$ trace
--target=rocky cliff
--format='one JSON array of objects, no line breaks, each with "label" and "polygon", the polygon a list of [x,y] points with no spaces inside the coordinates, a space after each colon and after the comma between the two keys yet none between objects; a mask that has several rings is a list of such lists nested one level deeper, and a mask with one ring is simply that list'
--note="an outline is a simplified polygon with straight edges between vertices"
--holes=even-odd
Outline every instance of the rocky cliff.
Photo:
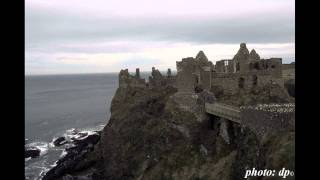
[{"label": "rocky cliff", "polygon": [[[295,131],[290,131],[273,134],[269,134],[261,140],[249,129],[223,119],[216,119],[204,112],[204,99],[216,100],[211,92],[202,91],[192,95],[177,93],[176,89],[170,86],[153,87],[119,86],[112,101],[110,120],[101,133],[101,138],[95,146],[83,154],[80,162],[78,159],[76,167],[48,173],[57,175],[49,177],[47,176],[43,179],[95,179],[118,180],[146,180],[193,179],[233,180],[244,179],[245,169],[270,169],[279,170],[284,167],[294,171],[294,143]],[[269,96],[261,101],[286,101],[276,95],[276,93]],[[249,179],[269,179],[266,177],[253,177]],[[258,101],[258,98],[249,98],[250,102],[254,100]],[[67,164],[61,163],[56,166],[67,166]],[[267,92],[272,92],[278,88],[272,88]],[[279,177],[268,177],[271,179],[279,179]],[[266,92],[260,89],[259,92]],[[289,179],[294,177],[286,177]]]}]

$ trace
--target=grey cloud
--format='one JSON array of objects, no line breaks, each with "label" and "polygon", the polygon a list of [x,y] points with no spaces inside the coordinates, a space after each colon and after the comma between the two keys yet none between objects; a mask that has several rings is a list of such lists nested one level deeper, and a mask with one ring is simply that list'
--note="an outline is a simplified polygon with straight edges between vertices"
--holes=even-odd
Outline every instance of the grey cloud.
[{"label": "grey cloud", "polygon": [[[52,44],[57,48],[56,44],[64,45],[70,43],[75,43],[79,42],[84,43],[108,42],[116,40],[154,41],[185,42],[200,44],[217,43],[238,43],[242,42],[253,43],[279,43],[294,42],[294,17],[290,14],[264,14],[253,16],[246,16],[220,19],[214,18],[185,18],[181,19],[175,18],[170,19],[152,18],[97,18],[82,16],[74,16],[70,14],[59,14],[59,12],[48,12],[30,8],[26,9],[26,46],[27,50],[34,50]],[[76,51],[82,51],[83,49],[61,47],[55,50]],[[101,51],[105,52],[109,47],[100,49],[96,48],[88,49],[87,52],[92,51],[94,52]],[[130,51],[131,46],[126,49],[122,49],[122,51]]]}]

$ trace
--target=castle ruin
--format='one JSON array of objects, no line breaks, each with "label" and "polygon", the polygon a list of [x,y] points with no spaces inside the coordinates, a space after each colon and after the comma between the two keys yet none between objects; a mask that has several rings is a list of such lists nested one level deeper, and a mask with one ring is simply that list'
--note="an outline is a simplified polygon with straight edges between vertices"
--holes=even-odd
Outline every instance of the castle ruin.
[{"label": "castle ruin", "polygon": [[223,90],[224,94],[231,95],[235,93],[240,89],[249,89],[256,86],[263,86],[269,83],[277,84],[283,87],[284,83],[282,75],[282,59],[280,58],[261,59],[254,49],[249,53],[245,43],[241,43],[240,48],[235,56],[231,59],[217,61],[215,65],[211,63],[201,50],[195,58],[189,57],[176,62],[177,70],[177,86],[179,92],[193,92],[196,87],[200,87],[209,90],[219,88]]},{"label": "castle ruin", "polygon": [[153,87],[169,85],[176,87],[178,89],[178,93],[195,93],[196,89],[204,89],[209,91],[213,91],[216,89],[221,89],[225,95],[233,95],[241,89],[250,89],[256,87],[261,87],[268,84],[277,84],[282,87],[284,87],[284,81],[295,78],[294,73],[295,69],[294,64],[282,64],[282,59],[280,58],[261,59],[258,53],[253,49],[249,52],[245,43],[241,43],[238,51],[232,59],[219,60],[214,64],[207,58],[203,51],[200,51],[195,58],[191,57],[184,58],[176,63],[177,75],[171,75],[171,69],[168,69],[166,76],[162,75],[161,72],[153,67],[148,82],[140,77],[140,72],[138,68],[136,70],[136,75],[130,75],[128,69],[122,70],[119,75],[119,86],[128,86]]},{"label": "castle ruin", "polygon": [[[241,43],[238,51],[232,59],[225,59],[217,61],[214,65],[206,56],[203,51],[200,51],[195,58],[191,57],[184,58],[176,63],[177,75],[172,75],[170,68],[164,76],[161,72],[153,67],[148,82],[140,77],[140,72],[137,67],[135,75],[130,75],[127,69],[120,71],[119,78],[119,87],[128,87],[155,88],[169,86],[177,88],[176,97],[193,97],[200,92],[214,92],[219,88],[225,96],[233,95],[242,90],[250,90],[257,87],[263,87],[267,85],[277,85],[284,89],[285,81],[294,81],[295,77],[295,67],[294,63],[290,64],[282,64],[282,58],[261,59],[258,53],[253,49],[249,52],[245,43]],[[253,106],[242,106],[240,107],[230,106],[216,102],[205,102],[205,108],[206,112],[216,117],[229,120],[251,128],[255,131],[257,135],[262,137],[267,131],[281,131],[294,129],[294,104],[271,105],[261,104]],[[263,107],[283,107],[283,111],[279,112],[263,110]]]}]

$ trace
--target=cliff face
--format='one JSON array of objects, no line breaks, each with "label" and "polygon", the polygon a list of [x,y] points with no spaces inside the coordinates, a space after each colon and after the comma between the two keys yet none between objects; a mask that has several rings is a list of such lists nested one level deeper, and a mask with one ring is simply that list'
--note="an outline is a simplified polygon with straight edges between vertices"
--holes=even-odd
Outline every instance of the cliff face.
[{"label": "cliff face", "polygon": [[119,88],[112,102],[112,115],[110,121],[103,131],[100,144],[101,152],[104,163],[104,174],[106,178],[111,179],[191,179],[217,176],[226,178],[231,174],[227,172],[231,167],[232,161],[235,157],[234,145],[229,145],[218,135],[219,129],[218,124],[213,127],[209,128],[208,121],[210,117],[205,116],[201,111],[201,104],[197,97],[183,96],[172,95],[177,91],[173,88],[168,87],[157,89],[131,88]]},{"label": "cliff face", "polygon": [[[294,132],[285,132],[281,134],[271,135],[260,141],[249,129],[242,128],[238,125],[222,119],[218,120],[205,114],[203,110],[204,91],[195,96],[188,96],[176,93],[176,89],[170,87],[154,88],[154,89],[134,87],[128,87],[119,87],[113,99],[111,111],[112,115],[108,124],[103,130],[100,142],[95,146],[95,150],[88,155],[89,159],[94,162],[92,167],[82,171],[80,175],[95,172],[102,179],[122,180],[129,179],[220,179],[243,179],[246,168],[266,169],[264,168],[280,170],[283,166],[294,170]],[[71,175],[79,175],[79,173],[71,173]]]},{"label": "cliff face", "polygon": [[128,86],[118,88],[112,102],[110,122],[103,129],[100,140],[95,146],[93,151],[83,156],[83,169],[69,172],[60,178],[78,179],[76,178],[122,180],[195,179],[215,179],[220,180],[243,179],[246,168],[266,169],[264,168],[279,170],[284,167],[294,169],[294,132],[286,132],[275,134],[271,134],[261,140],[250,130],[239,125],[223,119],[216,119],[204,113],[203,103],[205,98],[215,100],[209,92],[203,91],[195,95],[181,94],[174,88],[170,86],[153,88]]}]

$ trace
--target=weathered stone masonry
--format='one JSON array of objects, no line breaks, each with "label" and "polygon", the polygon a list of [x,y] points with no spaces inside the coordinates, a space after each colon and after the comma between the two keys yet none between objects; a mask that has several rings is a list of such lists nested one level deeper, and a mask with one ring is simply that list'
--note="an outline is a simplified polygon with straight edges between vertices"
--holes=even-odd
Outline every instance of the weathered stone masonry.
[{"label": "weathered stone masonry", "polygon": [[[148,82],[140,77],[140,71],[137,67],[135,75],[130,75],[127,69],[119,71],[119,87],[126,87],[130,86],[148,88],[156,88],[162,86],[172,86],[178,89],[177,94],[181,94],[184,96],[193,96],[200,89],[208,92],[215,88],[219,88],[223,90],[223,94],[228,95],[232,95],[236,93],[241,89],[250,89],[255,87],[264,86],[268,84],[277,84],[284,88],[284,80],[294,79],[294,64],[282,64],[282,58],[261,59],[254,49],[249,52],[245,44],[241,42],[240,48],[234,58],[217,61],[215,65],[207,58],[202,50],[197,54],[196,58],[188,57],[176,62],[177,75],[172,75],[169,68],[166,75],[162,75],[159,70],[153,68]],[[240,107],[239,115],[241,125],[248,127],[254,131],[258,137],[263,137],[266,133],[280,131],[294,130],[294,104],[275,104],[273,105],[266,105],[246,106]]]},{"label": "weathered stone masonry", "polygon": [[282,75],[282,59],[280,58],[261,59],[254,49],[250,53],[245,44],[241,42],[240,48],[233,59],[217,61],[215,66],[210,62],[201,50],[196,57],[197,58],[189,57],[176,62],[177,70],[177,85],[180,92],[193,92],[195,87],[199,86],[204,89],[210,90],[212,88],[222,88],[225,94],[235,94],[240,88],[249,89],[255,86],[263,86],[270,83],[275,83],[283,87],[284,83]]}]

